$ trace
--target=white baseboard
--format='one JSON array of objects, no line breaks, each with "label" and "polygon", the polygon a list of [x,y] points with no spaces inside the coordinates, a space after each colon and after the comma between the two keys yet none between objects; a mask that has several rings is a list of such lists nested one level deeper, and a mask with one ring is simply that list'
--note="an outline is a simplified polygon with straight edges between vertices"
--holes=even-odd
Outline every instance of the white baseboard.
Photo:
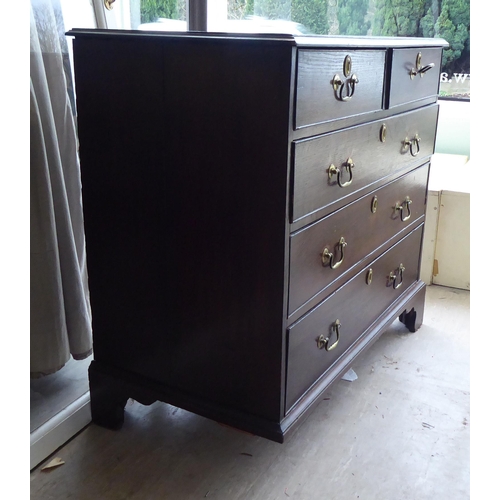
[{"label": "white baseboard", "polygon": [[30,471],[42,462],[61,446],[91,422],[90,399],[90,393],[87,392],[47,422],[38,428],[30,434]]}]

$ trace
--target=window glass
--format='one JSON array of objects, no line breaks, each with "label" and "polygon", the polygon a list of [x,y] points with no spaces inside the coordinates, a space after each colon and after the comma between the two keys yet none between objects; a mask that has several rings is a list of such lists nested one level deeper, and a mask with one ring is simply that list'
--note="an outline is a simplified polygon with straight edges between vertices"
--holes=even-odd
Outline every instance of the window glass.
[{"label": "window glass", "polygon": [[[443,37],[451,46],[443,52],[440,92],[440,98],[470,99],[470,0],[248,0],[206,0],[207,6],[207,31],[249,33],[287,33],[297,35],[403,36],[414,37]],[[189,0],[110,0],[113,11],[113,27],[121,29],[131,29],[165,31],[183,31],[187,29],[186,5]],[[190,0],[190,8],[204,10],[202,1]]]},{"label": "window glass", "polygon": [[[209,14],[208,29],[212,31],[273,32],[300,34],[372,36],[442,37],[450,44],[450,48],[444,51],[441,76],[440,97],[470,99],[470,0],[349,0],[208,0]],[[221,15],[221,4],[224,4],[225,12]]]},{"label": "window glass", "polygon": [[109,4],[109,11],[113,13],[113,23],[117,29],[149,30],[150,31],[186,31],[187,27],[186,16],[186,0],[117,0]]}]

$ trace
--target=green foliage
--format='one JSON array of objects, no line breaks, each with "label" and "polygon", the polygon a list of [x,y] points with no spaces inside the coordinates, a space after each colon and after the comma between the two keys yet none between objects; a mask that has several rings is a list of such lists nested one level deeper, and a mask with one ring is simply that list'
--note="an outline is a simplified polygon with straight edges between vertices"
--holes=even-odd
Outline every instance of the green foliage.
[{"label": "green foliage", "polygon": [[365,20],[368,8],[368,0],[338,0],[337,7],[337,14],[339,25],[339,35],[356,35],[365,36],[370,28],[370,22]]},{"label": "green foliage", "polygon": [[376,0],[376,6],[377,10],[375,16],[373,34],[388,36],[418,36],[443,38],[450,44],[450,48],[444,51],[443,60],[443,70],[448,73],[463,72],[463,67],[469,68],[470,40],[470,0]]},{"label": "green foliage", "polygon": [[292,0],[292,19],[296,22],[301,23],[313,33],[318,34],[329,34],[328,9],[328,0]]},{"label": "green foliage", "polygon": [[141,23],[148,23],[157,21],[158,18],[177,19],[178,17],[178,9],[177,0],[142,0],[140,12],[141,16]]},{"label": "green foliage", "polygon": [[430,0],[376,0],[376,12],[374,20],[373,35],[388,36],[419,36],[421,31],[420,26],[420,21],[424,16],[430,5]]},{"label": "green foliage", "polygon": [[246,4],[245,7],[245,14],[246,16],[251,15],[254,13],[254,0],[239,0]]},{"label": "green foliage", "polygon": [[328,13],[328,0],[228,0],[228,17],[234,19],[240,19],[246,16],[253,15],[274,20],[292,20],[295,22],[303,24],[311,32],[317,34],[328,34],[329,30]]},{"label": "green foliage", "polygon": [[279,19],[287,20],[291,19],[291,4],[290,0],[253,0],[254,8],[254,15],[274,20]]},{"label": "green foliage", "polygon": [[435,36],[443,38],[450,44],[450,47],[444,51],[443,60],[443,66],[449,73],[462,71],[462,66],[469,66],[470,42],[470,4],[469,0],[442,0],[441,12],[434,26]]},{"label": "green foliage", "polygon": [[429,8],[425,16],[420,20],[420,24],[421,34],[424,37],[428,37],[432,38],[435,34],[434,25],[435,27],[435,17],[433,13],[431,8]]},{"label": "green foliage", "polygon": [[239,20],[254,14],[254,0],[227,0],[227,11],[228,19],[233,19]]},{"label": "green foliage", "polygon": [[253,14],[270,19],[275,19],[292,20],[305,26],[313,33],[320,34],[328,34],[329,26],[327,15],[328,5],[328,0],[253,0]]}]

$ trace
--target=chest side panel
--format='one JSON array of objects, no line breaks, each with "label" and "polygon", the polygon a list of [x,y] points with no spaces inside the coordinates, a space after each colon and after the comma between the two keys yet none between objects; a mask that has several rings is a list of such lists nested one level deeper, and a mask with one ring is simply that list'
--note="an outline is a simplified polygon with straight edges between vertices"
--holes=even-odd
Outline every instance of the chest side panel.
[{"label": "chest side panel", "polygon": [[[103,41],[88,39],[77,44],[77,84],[82,156],[83,188],[96,358],[193,395],[267,418],[279,419],[282,384],[283,316],[287,230],[287,206],[291,47],[266,44],[184,41],[163,41],[131,42],[119,39]],[[253,371],[257,359],[260,366],[253,377],[246,376]]]}]

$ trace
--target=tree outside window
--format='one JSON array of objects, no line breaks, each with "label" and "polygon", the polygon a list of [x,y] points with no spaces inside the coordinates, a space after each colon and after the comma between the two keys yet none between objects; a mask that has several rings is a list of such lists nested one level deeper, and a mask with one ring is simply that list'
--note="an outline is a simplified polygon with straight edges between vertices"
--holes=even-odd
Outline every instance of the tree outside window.
[{"label": "tree outside window", "polygon": [[470,99],[470,0],[286,0],[228,0],[228,19],[245,19],[252,15],[268,19],[278,19],[291,20],[304,26],[306,32],[322,35],[436,37],[446,39],[451,46],[443,52],[440,96]]},{"label": "tree outside window", "polygon": [[[285,32],[295,34],[374,36],[436,37],[445,39],[450,45],[443,55],[440,94],[442,98],[470,99],[470,0],[211,0],[208,5],[222,4],[227,12],[227,18],[221,29],[225,31],[246,32]],[[140,10],[140,22],[144,29],[178,29],[174,23],[167,24],[169,20],[186,20],[186,0],[128,0],[134,9]]]}]

